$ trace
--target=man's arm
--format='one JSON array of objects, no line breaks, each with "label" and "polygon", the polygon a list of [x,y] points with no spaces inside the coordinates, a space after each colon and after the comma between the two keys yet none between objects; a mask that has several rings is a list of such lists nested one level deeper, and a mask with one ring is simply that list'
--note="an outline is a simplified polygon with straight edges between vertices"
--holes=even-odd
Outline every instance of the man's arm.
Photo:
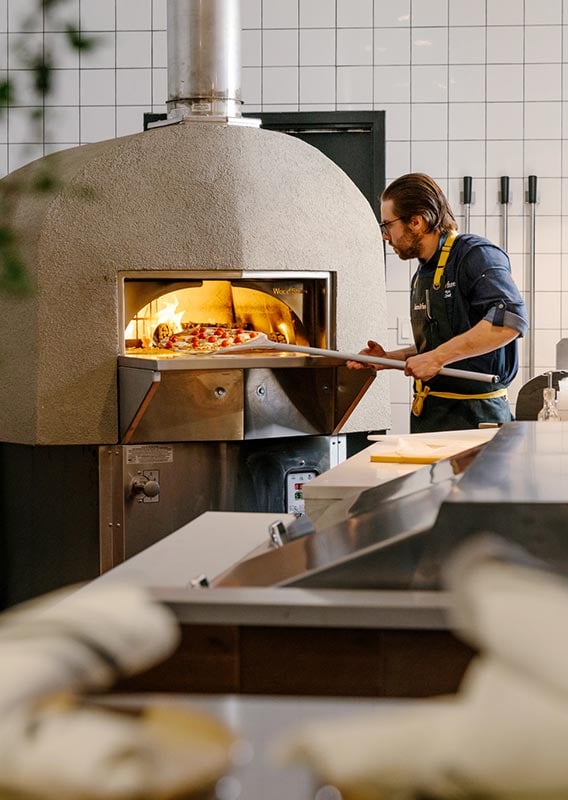
[{"label": "man's arm", "polygon": [[[519,336],[519,331],[509,327],[493,325],[486,320],[482,320],[471,329],[449,340],[433,350],[419,355],[414,355],[407,358],[405,374],[421,380],[427,380],[437,374],[442,367],[460,360],[480,355],[499,349]],[[388,354],[389,358],[395,356]]]},{"label": "man's arm", "polygon": [[[388,352],[378,343],[369,339],[367,348],[360,351],[360,354],[369,355],[376,357],[388,359],[392,360],[405,361],[411,356],[416,355],[416,349],[414,345],[403,349]],[[377,365],[353,361],[347,361],[346,364],[349,369],[373,369],[378,370],[389,369],[390,367],[381,365]]]}]

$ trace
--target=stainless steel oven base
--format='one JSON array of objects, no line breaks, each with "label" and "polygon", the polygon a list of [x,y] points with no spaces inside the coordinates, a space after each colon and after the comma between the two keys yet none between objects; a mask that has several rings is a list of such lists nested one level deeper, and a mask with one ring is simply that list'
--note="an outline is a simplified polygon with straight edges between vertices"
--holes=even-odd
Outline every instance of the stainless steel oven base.
[{"label": "stainless steel oven base", "polygon": [[251,354],[246,356],[196,357],[170,361],[129,357],[120,357],[118,370],[121,443],[199,442],[232,441],[315,435],[333,435],[339,432],[375,377],[375,372],[366,370],[350,370],[339,360],[327,358],[297,358],[260,357]]},{"label": "stainless steel oven base", "polygon": [[295,475],[301,483],[310,474],[317,475],[330,468],[337,446],[337,437],[325,436],[304,437],[240,442],[189,442],[122,445],[99,448],[101,571],[105,571],[144,549],[206,511],[286,512],[289,500],[287,489]]}]

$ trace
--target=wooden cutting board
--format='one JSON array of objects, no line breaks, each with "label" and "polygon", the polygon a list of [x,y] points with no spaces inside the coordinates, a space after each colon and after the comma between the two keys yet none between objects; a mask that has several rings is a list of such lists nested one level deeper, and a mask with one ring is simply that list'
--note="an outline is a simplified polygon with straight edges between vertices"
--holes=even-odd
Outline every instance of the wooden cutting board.
[{"label": "wooden cutting board", "polygon": [[447,439],[439,438],[430,440],[422,438],[418,441],[412,442],[405,440],[400,440],[392,442],[383,442],[377,443],[377,451],[370,454],[370,461],[376,463],[431,464],[475,447],[478,442],[465,438],[461,440],[455,438]]}]

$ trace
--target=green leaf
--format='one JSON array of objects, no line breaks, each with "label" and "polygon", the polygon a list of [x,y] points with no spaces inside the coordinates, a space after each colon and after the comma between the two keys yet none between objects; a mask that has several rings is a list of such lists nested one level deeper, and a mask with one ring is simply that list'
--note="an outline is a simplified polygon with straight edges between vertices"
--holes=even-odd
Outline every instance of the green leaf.
[{"label": "green leaf", "polygon": [[24,262],[15,247],[11,245],[12,246],[0,247],[0,289],[9,293],[22,296],[27,295],[31,293],[31,286]]},{"label": "green leaf", "polygon": [[47,169],[41,171],[34,179],[32,189],[40,193],[47,193],[52,192],[59,188],[62,184],[61,180],[54,173],[47,170]]},{"label": "green leaf", "polygon": [[0,250],[8,245],[13,244],[14,240],[14,235],[12,230],[5,225],[0,227]]},{"label": "green leaf", "polygon": [[67,26],[66,31],[67,40],[72,48],[79,51],[86,52],[92,50],[96,44],[95,39],[86,37],[78,30],[71,26]]},{"label": "green leaf", "polygon": [[34,85],[35,89],[38,94],[49,94],[52,90],[52,69],[51,64],[42,59],[32,64],[34,75]]},{"label": "green leaf", "polygon": [[14,88],[12,83],[9,79],[0,82],[0,105],[12,105],[14,101]]},{"label": "green leaf", "polygon": [[46,12],[48,12],[54,8],[55,8],[55,6],[59,5],[65,0],[41,0],[41,4],[43,8]]}]

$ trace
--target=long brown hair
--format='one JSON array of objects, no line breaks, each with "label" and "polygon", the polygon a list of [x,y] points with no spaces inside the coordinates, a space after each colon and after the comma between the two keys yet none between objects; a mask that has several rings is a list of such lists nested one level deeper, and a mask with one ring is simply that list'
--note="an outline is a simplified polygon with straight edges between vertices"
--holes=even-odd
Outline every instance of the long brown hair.
[{"label": "long brown hair", "polygon": [[457,228],[455,217],[447,199],[442,190],[434,180],[424,173],[408,173],[394,180],[383,192],[381,196],[381,201],[392,200],[394,214],[405,221],[416,215],[423,217],[428,227],[428,232],[446,233]]}]

